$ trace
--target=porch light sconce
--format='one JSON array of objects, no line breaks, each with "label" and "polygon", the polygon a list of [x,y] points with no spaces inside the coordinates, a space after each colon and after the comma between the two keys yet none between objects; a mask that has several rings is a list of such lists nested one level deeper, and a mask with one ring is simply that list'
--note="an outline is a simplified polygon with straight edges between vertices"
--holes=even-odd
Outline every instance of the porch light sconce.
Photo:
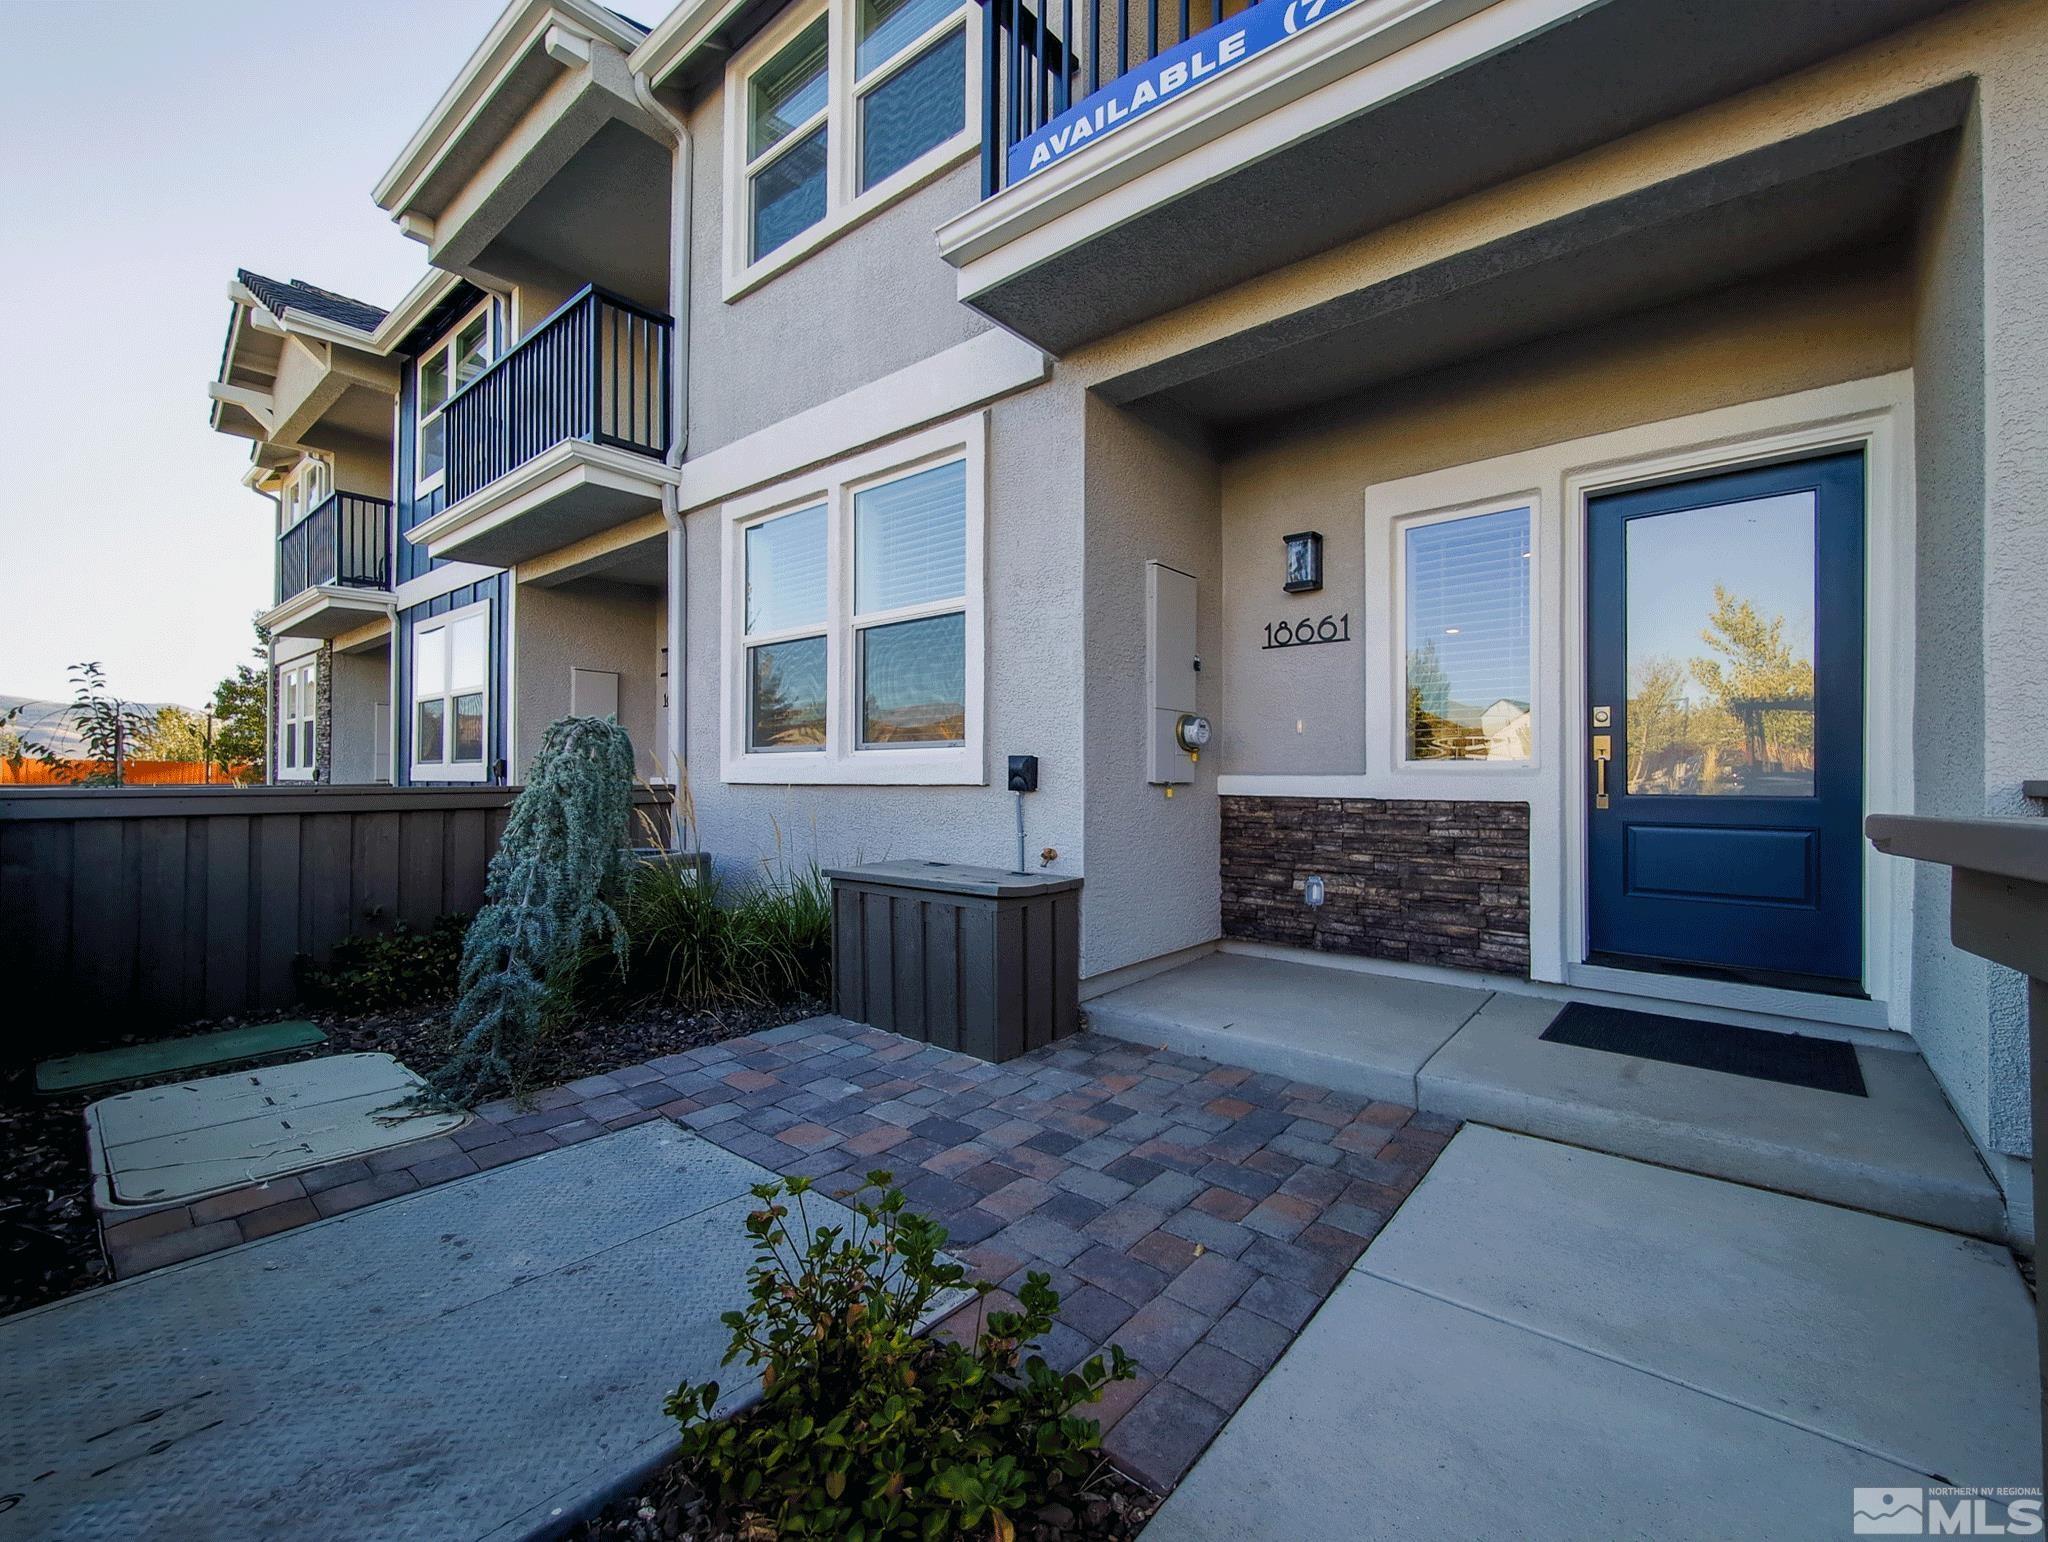
[{"label": "porch light sconce", "polygon": [[1286,564],[1285,593],[1315,592],[1323,586],[1322,534],[1313,530],[1285,535]]}]

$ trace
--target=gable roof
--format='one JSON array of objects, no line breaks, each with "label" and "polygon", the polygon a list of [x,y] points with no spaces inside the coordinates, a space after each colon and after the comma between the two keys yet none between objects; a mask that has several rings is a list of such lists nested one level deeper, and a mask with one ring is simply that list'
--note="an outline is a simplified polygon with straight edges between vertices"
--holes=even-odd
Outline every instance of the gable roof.
[{"label": "gable roof", "polygon": [[295,309],[312,316],[363,332],[373,332],[388,314],[385,310],[296,279],[284,283],[244,269],[238,270],[237,278],[265,307],[281,318],[287,310]]}]

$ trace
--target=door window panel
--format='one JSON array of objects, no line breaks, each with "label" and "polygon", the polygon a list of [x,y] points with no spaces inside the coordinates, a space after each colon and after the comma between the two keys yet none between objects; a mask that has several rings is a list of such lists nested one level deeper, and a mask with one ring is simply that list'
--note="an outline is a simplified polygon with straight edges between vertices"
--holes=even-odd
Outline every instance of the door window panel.
[{"label": "door window panel", "polygon": [[1406,757],[1415,761],[1527,761],[1532,753],[1530,658],[1530,511],[1525,508],[1409,526],[1404,535]]},{"label": "door window panel", "polygon": [[1630,519],[1626,527],[1626,789],[1631,795],[1812,797],[1815,789],[1815,502],[1805,491]]}]

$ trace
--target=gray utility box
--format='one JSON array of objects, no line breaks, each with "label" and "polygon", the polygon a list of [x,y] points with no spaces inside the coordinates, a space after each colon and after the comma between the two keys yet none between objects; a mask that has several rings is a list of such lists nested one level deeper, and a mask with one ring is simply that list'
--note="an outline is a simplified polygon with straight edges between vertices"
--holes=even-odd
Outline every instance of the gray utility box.
[{"label": "gray utility box", "polygon": [[835,1009],[844,1017],[992,1062],[1005,1061],[1075,1032],[1079,1027],[1078,952],[1080,878],[1030,875],[955,864],[904,861],[832,870]]}]

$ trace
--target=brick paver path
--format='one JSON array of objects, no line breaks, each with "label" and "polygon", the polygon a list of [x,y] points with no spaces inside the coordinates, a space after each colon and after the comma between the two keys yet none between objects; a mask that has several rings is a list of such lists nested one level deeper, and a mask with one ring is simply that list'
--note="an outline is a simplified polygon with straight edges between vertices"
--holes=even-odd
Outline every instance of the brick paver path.
[{"label": "brick paver path", "polygon": [[[1114,1389],[1097,1411],[1117,1463],[1157,1488],[1171,1487],[1278,1356],[1447,1143],[1454,1122],[1196,1058],[1086,1035],[999,1067],[834,1018],[819,1018],[552,1088],[526,1105],[490,1104],[462,1131],[107,1226],[105,1235],[117,1274],[133,1274],[653,1118],[668,1116],[768,1169],[825,1180],[887,1167],[915,1207],[948,1226],[956,1255],[1010,1290],[1032,1269],[1045,1270],[1062,1296],[1061,1320],[1042,1350],[1061,1369],[1116,1341],[1142,1363],[1139,1380]],[[971,1308],[940,1331],[972,1331]]]}]

